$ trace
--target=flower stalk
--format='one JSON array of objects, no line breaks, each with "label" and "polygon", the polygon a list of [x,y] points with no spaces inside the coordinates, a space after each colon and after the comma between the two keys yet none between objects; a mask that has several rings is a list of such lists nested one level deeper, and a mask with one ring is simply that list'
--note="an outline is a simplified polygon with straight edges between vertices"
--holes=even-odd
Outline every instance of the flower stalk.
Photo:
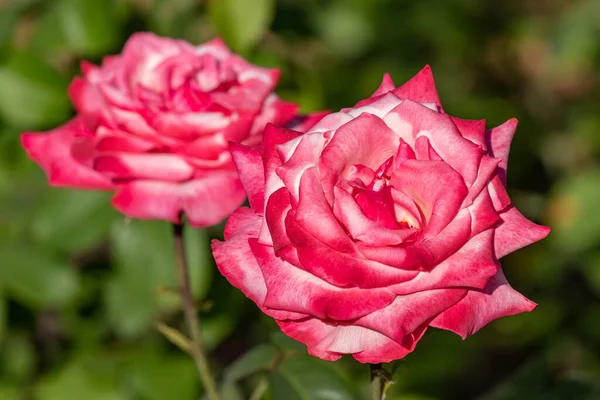
[{"label": "flower stalk", "polygon": [[202,382],[208,399],[211,400],[220,400],[216,387],[215,381],[213,377],[205,354],[198,322],[197,311],[191,292],[190,278],[183,236],[183,231],[184,227],[182,223],[173,223],[173,239],[177,269],[179,288],[180,293],[187,326],[190,337],[190,353],[195,362],[200,378]]},{"label": "flower stalk", "polygon": [[385,400],[385,394],[387,390],[394,382],[391,377],[391,374],[383,368],[381,362],[376,364],[369,364],[370,370],[371,392],[371,400]]}]

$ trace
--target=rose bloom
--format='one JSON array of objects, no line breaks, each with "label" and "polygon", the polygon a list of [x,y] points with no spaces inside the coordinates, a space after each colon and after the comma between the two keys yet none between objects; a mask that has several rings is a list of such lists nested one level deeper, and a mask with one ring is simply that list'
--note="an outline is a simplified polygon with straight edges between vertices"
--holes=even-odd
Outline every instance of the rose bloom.
[{"label": "rose bloom", "polygon": [[280,100],[273,92],[279,76],[279,70],[256,67],[231,52],[219,38],[197,47],[180,40],[157,37],[150,33],[137,33],[129,39],[120,55],[106,57],[100,67],[82,62],[83,77],[75,78],[68,90],[78,115],[64,125],[44,134],[27,133],[22,135],[22,142],[27,152],[45,171],[51,185],[88,189],[116,190],[112,204],[125,215],[136,218],[161,219],[179,223],[181,212],[185,213],[190,223],[196,226],[208,226],[219,222],[242,203],[245,196],[228,149],[228,141],[253,145],[259,143],[266,123],[285,125],[296,116],[297,106]]},{"label": "rose bloom", "polygon": [[307,345],[310,355],[333,361],[348,353],[361,362],[376,363],[399,359],[410,353],[429,326],[449,330],[465,338],[496,318],[532,310],[536,305],[509,286],[497,259],[547,236],[549,229],[530,222],[512,205],[505,188],[508,151],[517,123],[514,119],[488,131],[484,122],[456,119],[443,112],[428,66],[408,82],[397,88],[386,74],[380,88],[369,98],[348,109],[328,115],[304,134],[283,128],[268,126],[260,149],[233,145],[233,157],[249,196],[251,208],[239,208],[226,223],[224,242],[213,241],[213,253],[222,274],[277,322],[284,333]]}]

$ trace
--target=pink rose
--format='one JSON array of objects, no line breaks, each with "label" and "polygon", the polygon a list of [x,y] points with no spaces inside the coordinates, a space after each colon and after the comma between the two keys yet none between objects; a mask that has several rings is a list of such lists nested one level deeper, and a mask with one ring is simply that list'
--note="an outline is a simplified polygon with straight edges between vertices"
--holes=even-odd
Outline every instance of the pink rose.
[{"label": "pink rose", "polygon": [[266,123],[284,125],[295,117],[298,106],[281,101],[273,92],[279,76],[279,70],[261,68],[250,64],[229,50],[219,38],[197,47],[180,40],[157,37],[147,32],[131,36],[121,55],[106,57],[100,67],[87,63],[82,64],[83,77],[75,78],[70,87],[69,94],[79,114],[70,122],[45,134],[23,133],[22,142],[29,155],[44,169],[52,185],[79,188],[116,190],[112,204],[123,213],[134,218],[162,219],[177,222],[183,211],[192,225],[208,226],[219,222],[242,203],[245,196],[228,149],[228,141],[253,145],[259,143]]},{"label": "pink rose", "polygon": [[532,310],[536,305],[510,287],[497,259],[546,236],[550,229],[531,223],[511,203],[504,184],[510,142],[517,124],[513,119],[496,128],[486,131],[484,121],[469,121],[451,117],[442,111],[429,66],[408,82],[396,89],[388,75],[373,96],[348,109],[328,115],[304,134],[283,128],[267,127],[261,150],[240,145],[232,146],[233,155],[252,208],[239,208],[230,218],[225,229],[225,242],[213,242],[213,252],[219,269],[229,281],[277,321],[283,332],[307,345],[309,354],[332,361],[351,353],[358,361],[371,363],[388,362],[411,352],[428,327],[447,329],[466,338],[494,319]]}]

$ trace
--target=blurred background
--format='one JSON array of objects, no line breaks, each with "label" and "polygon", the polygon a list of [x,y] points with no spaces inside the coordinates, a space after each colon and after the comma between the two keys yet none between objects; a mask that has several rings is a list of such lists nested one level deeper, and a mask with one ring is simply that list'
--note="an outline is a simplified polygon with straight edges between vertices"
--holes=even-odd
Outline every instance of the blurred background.
[{"label": "blurred background", "polygon": [[[201,394],[192,361],[156,332],[157,321],[181,328],[182,317],[176,293],[169,224],[126,220],[108,206],[109,194],[48,188],[42,171],[26,157],[19,143],[19,132],[48,130],[74,115],[65,91],[82,58],[99,63],[104,55],[119,52],[130,33],[146,30],[199,43],[219,34],[235,50],[259,65],[282,67],[279,95],[300,104],[305,112],[351,106],[373,92],[387,71],[399,85],[427,64],[432,66],[445,110],[453,116],[475,119],[487,118],[490,127],[516,116],[520,122],[509,159],[509,194],[526,216],[554,228],[548,239],[502,259],[505,272],[513,286],[540,305],[533,313],[498,320],[465,341],[450,332],[430,330],[413,353],[393,366],[396,383],[389,393],[389,400],[425,400],[600,399],[600,0],[508,0],[497,2],[470,0],[21,0],[0,0],[0,400],[129,400],[198,399]],[[224,400],[247,399],[255,385],[267,387],[266,400],[340,400],[368,398],[368,368],[347,358],[332,364],[307,357],[303,347],[279,334],[275,324],[217,273],[208,248],[209,239],[221,235],[222,227],[186,231],[195,295],[202,306],[202,326],[219,379],[224,382]]]}]

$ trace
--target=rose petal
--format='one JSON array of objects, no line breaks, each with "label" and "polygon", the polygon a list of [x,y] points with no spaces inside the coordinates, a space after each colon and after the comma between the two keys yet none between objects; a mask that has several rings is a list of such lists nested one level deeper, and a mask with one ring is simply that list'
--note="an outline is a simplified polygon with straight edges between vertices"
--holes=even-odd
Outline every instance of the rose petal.
[{"label": "rose petal", "polygon": [[393,301],[394,296],[388,289],[360,289],[356,288],[342,289],[333,286],[309,273],[295,267],[276,257],[271,246],[262,245],[253,239],[249,239],[250,246],[263,273],[267,287],[267,293],[264,304],[266,307],[270,308],[307,314],[321,318],[337,320],[351,320],[370,313],[387,305]]},{"label": "rose petal", "polygon": [[497,158],[501,160],[499,166],[503,171],[501,178],[506,185],[506,174],[510,145],[518,124],[517,120],[513,118],[498,126],[486,132],[486,141],[488,150],[490,151],[494,158]]},{"label": "rose petal", "polygon": [[177,223],[180,222],[179,215],[183,211],[192,226],[201,227],[209,226],[219,223],[242,203],[245,197],[245,193],[240,181],[234,171],[213,172],[205,177],[182,183],[172,183],[148,180],[137,180],[122,186],[112,200],[113,206],[130,217],[144,219],[162,219]]},{"label": "rose petal", "polygon": [[459,335],[464,339],[468,336],[473,334],[495,319],[503,317],[531,311],[535,308],[536,304],[532,302],[516,291],[509,284],[500,268],[497,273],[489,282],[483,291],[470,290],[465,298],[433,320],[430,326],[451,331]]},{"label": "rose petal", "polygon": [[275,318],[286,319],[299,319],[307,316],[297,313],[267,309],[263,305],[267,290],[262,273],[249,247],[248,240],[257,236],[261,223],[261,218],[251,210],[244,207],[235,211],[228,220],[225,232],[226,242],[212,241],[212,249],[216,264],[222,275],[235,287],[241,290],[247,297],[258,305],[263,312]]},{"label": "rose petal", "polygon": [[181,182],[190,179],[194,173],[193,167],[180,157],[172,154],[144,153],[135,154],[129,153],[121,153],[119,154],[100,156],[94,159],[94,169],[104,175],[114,179],[150,179],[171,182]]},{"label": "rose petal", "polygon": [[396,297],[394,301],[386,307],[360,318],[353,323],[357,325],[384,334],[397,342],[402,343],[403,338],[419,329],[422,325],[427,323],[444,311],[458,302],[467,295],[467,290],[462,288],[446,288],[435,290],[428,290]]},{"label": "rose petal", "polygon": [[[51,185],[56,186],[71,187],[89,189],[110,189],[114,187],[110,179],[95,171],[88,166],[93,155],[93,144],[90,140],[83,137],[80,132],[85,129],[80,118],[75,118],[66,124],[46,133],[24,133],[21,137],[22,144],[28,155],[41,166],[46,174]],[[76,158],[73,151],[75,147],[86,151],[79,151]]]},{"label": "rose petal", "polygon": [[399,244],[416,233],[417,229],[389,229],[368,218],[363,212],[354,199],[348,192],[336,186],[334,189],[335,198],[334,203],[334,214],[339,221],[344,225],[352,238],[359,240],[368,245],[379,245],[383,246]]},{"label": "rose petal", "polygon": [[418,271],[409,271],[390,267],[374,261],[364,259],[361,255],[356,253],[352,254],[336,251],[313,236],[295,221],[293,212],[288,212],[285,222],[288,239],[295,248],[297,257],[300,264],[295,263],[294,265],[314,275],[335,286],[347,288],[353,287],[366,288],[379,288],[407,281],[417,276]]},{"label": "rose petal", "polygon": [[450,117],[459,130],[462,136],[470,141],[475,144],[478,145],[487,150],[488,147],[486,143],[486,129],[485,131],[486,124],[486,120],[467,120],[454,117]]},{"label": "rose petal", "polygon": [[494,234],[493,230],[489,229],[472,238],[456,252],[428,271],[421,271],[415,279],[391,286],[390,289],[399,295],[407,295],[415,292],[456,287],[466,288],[483,289],[488,282],[496,273],[499,267],[493,248]]},{"label": "rose petal", "polygon": [[325,360],[334,361],[338,359],[344,354],[352,354],[354,358],[363,363],[373,363],[388,362],[402,358],[411,352],[427,328],[423,327],[410,338],[411,347],[406,347],[380,333],[366,328],[350,325],[339,325],[327,323],[315,318],[310,318],[305,320],[291,321],[276,321],[285,334],[307,345],[308,354]]},{"label": "rose petal", "polygon": [[550,228],[533,223],[524,216],[513,206],[499,214],[502,222],[498,224],[495,230],[495,247],[496,255],[498,259],[521,248],[536,242],[546,237],[550,232]]},{"label": "rose petal", "polygon": [[436,235],[449,224],[456,215],[468,191],[461,176],[447,164],[441,161],[406,160],[394,173],[389,184],[395,189],[407,195],[417,204],[425,218],[424,237],[432,237]]},{"label": "rose petal", "polygon": [[405,99],[420,103],[433,103],[441,108],[441,103],[439,98],[430,66],[427,65],[408,81],[393,91],[394,94],[401,99]]},{"label": "rose petal", "polygon": [[385,73],[384,75],[381,83],[377,90],[370,97],[374,97],[386,94],[386,93],[395,89],[395,85],[391,77],[388,73]]},{"label": "rose petal", "polygon": [[237,169],[241,181],[244,188],[247,193],[251,208],[256,212],[262,213],[264,209],[264,189],[265,183],[264,172],[264,168],[260,152],[256,149],[252,149],[242,145],[232,143],[229,147],[232,157]]}]

